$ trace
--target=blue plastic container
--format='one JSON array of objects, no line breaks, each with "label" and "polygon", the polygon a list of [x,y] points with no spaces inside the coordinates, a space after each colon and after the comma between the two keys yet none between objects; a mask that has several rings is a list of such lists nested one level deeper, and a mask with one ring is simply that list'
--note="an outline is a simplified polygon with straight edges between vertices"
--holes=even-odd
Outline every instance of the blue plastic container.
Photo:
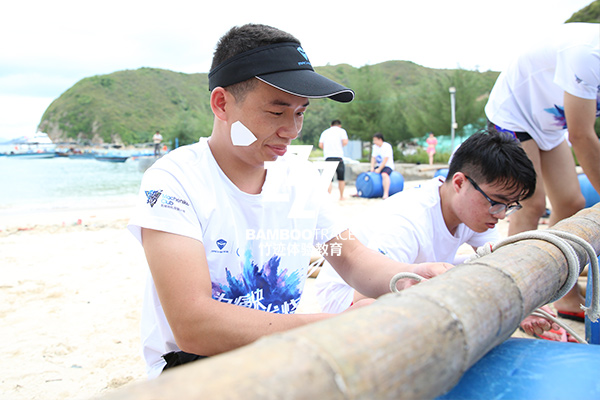
[{"label": "blue plastic container", "polygon": [[585,208],[590,207],[594,205],[600,201],[600,195],[596,191],[585,174],[578,174],[578,178],[581,190],[582,193],[585,199]]},{"label": "blue plastic container", "polygon": [[600,399],[600,385],[598,381],[598,372],[600,368],[600,346],[532,339],[511,338],[493,349],[466,372],[456,386],[437,400],[526,399]]},{"label": "blue plastic container", "polygon": [[447,168],[440,168],[442,169],[437,169],[434,175],[434,178],[440,176],[444,176],[442,177],[446,178],[449,171],[449,169]]},{"label": "blue plastic container", "polygon": [[[380,174],[373,172],[364,172],[359,175],[356,180],[356,185],[357,193],[360,197],[369,198],[383,197],[383,192],[382,179]],[[392,171],[390,178],[390,184],[389,195],[392,195],[403,190],[404,184],[404,179],[402,174],[396,171]]]},{"label": "blue plastic container", "polygon": [[[586,315],[585,320],[585,328],[586,340],[591,344],[596,345],[600,344],[600,319],[596,322],[591,322],[589,318]],[[586,306],[590,307],[592,302],[593,286],[593,273],[592,269],[588,267],[588,273],[586,289]],[[598,257],[598,261],[600,262],[600,257]]]}]

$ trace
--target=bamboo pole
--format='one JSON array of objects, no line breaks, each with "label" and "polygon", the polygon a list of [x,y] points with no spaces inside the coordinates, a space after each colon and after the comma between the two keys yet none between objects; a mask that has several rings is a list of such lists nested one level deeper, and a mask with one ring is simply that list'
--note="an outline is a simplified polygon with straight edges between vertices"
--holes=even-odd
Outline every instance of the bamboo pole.
[{"label": "bamboo pole", "polygon": [[[525,240],[502,248],[472,263],[461,265],[442,275],[398,294],[385,295],[372,305],[287,332],[266,337],[244,348],[168,371],[157,379],[132,385],[109,395],[105,399],[213,399],[423,399],[436,397],[451,389],[459,380],[464,372],[494,347],[510,337],[522,319],[538,307],[548,302],[565,281],[567,276],[566,260],[561,251],[550,243],[539,240]],[[589,242],[598,254],[600,247],[600,204],[558,224],[553,228],[574,234]],[[574,246],[582,264],[586,255],[579,246]]]}]

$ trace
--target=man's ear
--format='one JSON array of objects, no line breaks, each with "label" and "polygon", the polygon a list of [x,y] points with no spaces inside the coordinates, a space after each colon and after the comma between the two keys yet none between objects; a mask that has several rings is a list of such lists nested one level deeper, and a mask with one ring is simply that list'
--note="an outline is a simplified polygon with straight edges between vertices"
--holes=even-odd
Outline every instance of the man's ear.
[{"label": "man's ear", "polygon": [[463,188],[467,180],[466,179],[465,175],[461,172],[457,172],[451,177],[452,181],[452,185],[454,189],[457,193]]},{"label": "man's ear", "polygon": [[211,108],[215,116],[220,120],[227,121],[227,114],[226,107],[227,103],[232,96],[222,87],[216,87],[211,93],[210,102]]}]

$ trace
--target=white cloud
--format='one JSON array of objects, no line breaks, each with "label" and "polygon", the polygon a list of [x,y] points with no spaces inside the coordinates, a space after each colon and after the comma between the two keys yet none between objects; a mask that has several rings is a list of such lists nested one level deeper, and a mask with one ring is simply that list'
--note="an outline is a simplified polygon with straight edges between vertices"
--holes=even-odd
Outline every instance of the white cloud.
[{"label": "white cloud", "polygon": [[[408,60],[431,68],[501,69],[528,36],[564,22],[574,12],[589,4],[592,0],[505,0],[501,2],[488,0],[370,1],[366,3],[307,0],[293,4],[270,1],[193,2],[184,0],[159,1],[151,0],[106,0],[102,2],[85,2],[78,0],[23,0],[3,3],[0,13],[4,18],[0,28],[0,94],[4,100],[14,95],[21,98],[12,102],[24,107],[18,112],[6,113],[4,108],[0,116],[0,137],[21,122],[23,129],[34,129],[44,113],[37,106],[57,97],[82,78],[127,69],[154,67],[189,73],[208,72],[214,47],[219,37],[232,26],[252,22],[272,25],[291,33],[301,40],[314,66],[345,63],[358,67],[390,60]],[[31,106],[25,105],[25,99],[31,99]]]},{"label": "white cloud", "polygon": [[[2,121],[0,121],[1,130],[0,131],[0,138],[5,139],[21,136],[30,135],[35,132],[38,125],[44,112],[54,99],[49,97],[11,96],[0,95],[0,110],[2,110]],[[11,118],[4,118],[5,115]]]}]

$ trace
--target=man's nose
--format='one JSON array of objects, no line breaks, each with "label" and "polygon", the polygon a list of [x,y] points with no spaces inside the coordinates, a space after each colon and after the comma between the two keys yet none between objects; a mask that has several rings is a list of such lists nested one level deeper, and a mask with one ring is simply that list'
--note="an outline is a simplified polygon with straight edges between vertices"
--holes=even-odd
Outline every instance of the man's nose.
[{"label": "man's nose", "polygon": [[278,132],[278,136],[288,138],[292,140],[298,137],[299,133],[302,128],[302,118],[293,117],[288,119],[284,125],[279,128]]}]

